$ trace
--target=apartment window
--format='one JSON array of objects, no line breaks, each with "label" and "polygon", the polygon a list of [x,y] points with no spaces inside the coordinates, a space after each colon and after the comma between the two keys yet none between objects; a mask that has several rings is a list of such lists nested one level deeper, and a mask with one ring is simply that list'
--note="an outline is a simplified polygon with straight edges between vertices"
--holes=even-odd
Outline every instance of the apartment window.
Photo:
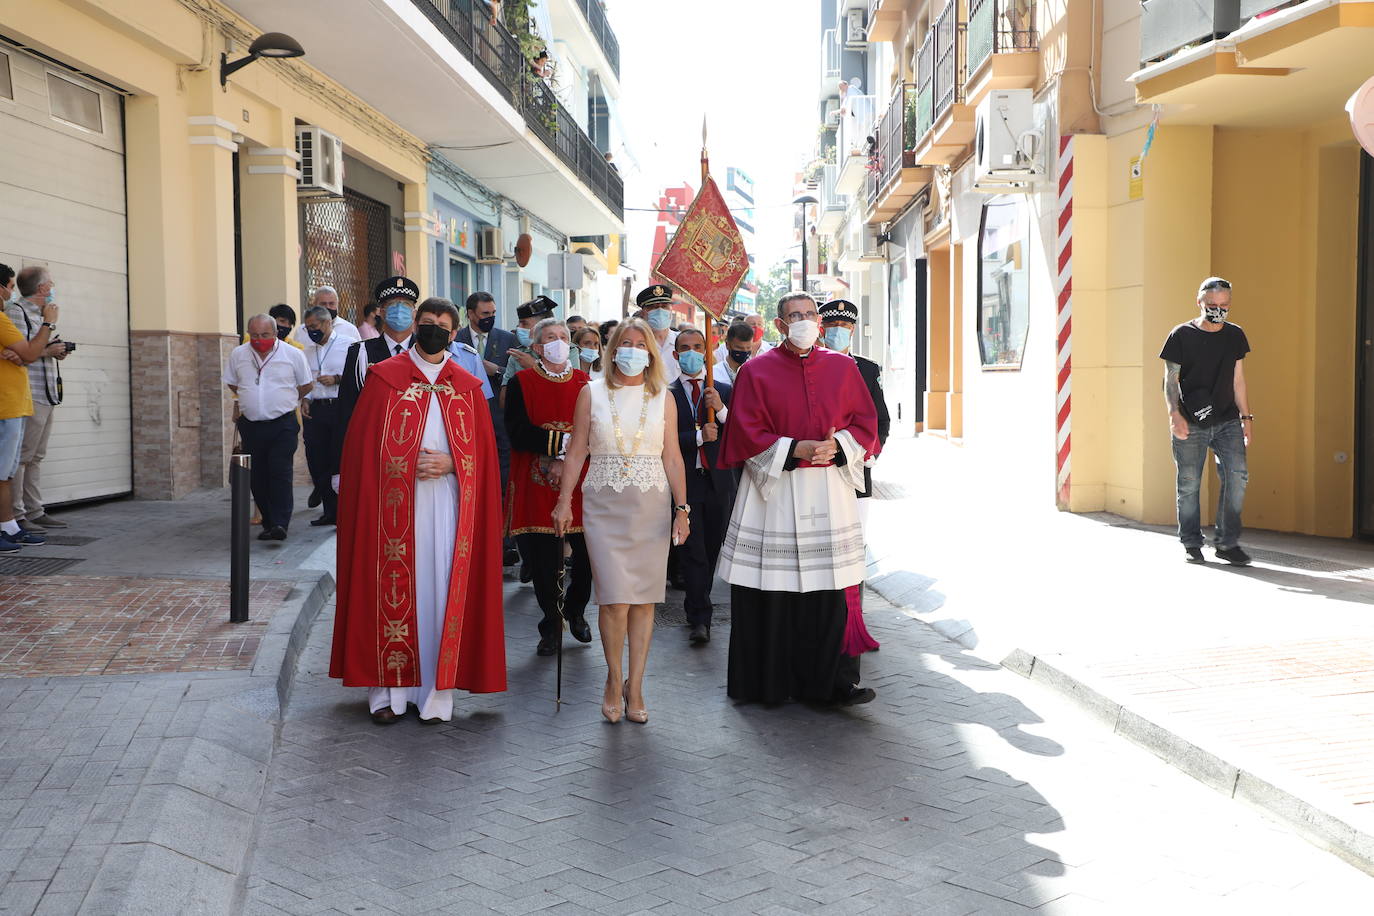
[{"label": "apartment window", "polygon": [[97,133],[103,132],[103,125],[100,93],[53,73],[48,72],[47,81],[51,114],[54,118]]},{"label": "apartment window", "polygon": [[8,54],[0,51],[0,97],[13,100],[13,94],[12,79],[10,69],[10,59]]},{"label": "apartment window", "polygon": [[983,207],[979,248],[978,331],[982,367],[986,369],[1020,369],[1028,332],[1029,314],[1029,294],[1027,252],[1029,237],[1029,218],[1025,200],[1019,196],[1001,195],[990,199]]}]

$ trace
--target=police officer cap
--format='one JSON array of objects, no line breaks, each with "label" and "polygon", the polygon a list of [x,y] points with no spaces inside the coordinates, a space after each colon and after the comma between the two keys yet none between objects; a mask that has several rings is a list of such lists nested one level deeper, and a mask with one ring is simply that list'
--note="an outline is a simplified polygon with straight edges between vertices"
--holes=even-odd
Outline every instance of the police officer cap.
[{"label": "police officer cap", "polygon": [[850,301],[842,299],[836,299],[824,303],[819,310],[820,321],[833,320],[842,320],[857,323],[859,319],[858,307]]},{"label": "police officer cap", "polygon": [[552,314],[558,304],[547,296],[541,295],[517,307],[517,317],[522,320],[529,318],[540,317]]},{"label": "police officer cap", "polygon": [[401,298],[409,300],[412,304],[417,302],[420,297],[420,291],[418,285],[412,280],[403,276],[393,276],[382,281],[375,287],[374,298],[376,302],[383,303],[392,299]]},{"label": "police officer cap", "polygon": [[644,309],[671,305],[673,297],[671,289],[666,285],[659,284],[644,288],[636,297],[636,303],[639,308]]}]

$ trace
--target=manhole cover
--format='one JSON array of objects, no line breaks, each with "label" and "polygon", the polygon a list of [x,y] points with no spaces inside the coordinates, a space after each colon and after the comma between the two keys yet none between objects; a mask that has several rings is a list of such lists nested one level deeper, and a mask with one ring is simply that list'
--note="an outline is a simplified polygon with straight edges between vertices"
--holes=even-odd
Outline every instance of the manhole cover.
[{"label": "manhole cover", "polygon": [[95,542],[98,539],[94,537],[66,534],[57,534],[49,533],[46,535],[48,544],[59,546],[70,546],[74,547],[87,545]]},{"label": "manhole cover", "polygon": [[29,576],[49,575],[63,570],[71,566],[83,562],[81,558],[2,557],[1,557],[0,558],[0,575]]},{"label": "manhole cover", "polygon": [[1351,565],[1300,556],[1282,552],[1259,549],[1248,549],[1252,559],[1276,566],[1290,568],[1331,573],[1343,573],[1360,569]]}]

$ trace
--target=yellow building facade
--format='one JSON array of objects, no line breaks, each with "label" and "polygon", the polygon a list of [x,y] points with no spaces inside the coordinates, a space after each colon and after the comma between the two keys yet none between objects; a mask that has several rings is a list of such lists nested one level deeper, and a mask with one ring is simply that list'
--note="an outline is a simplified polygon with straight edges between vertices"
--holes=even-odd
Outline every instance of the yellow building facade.
[{"label": "yellow building facade", "polygon": [[[75,274],[59,242],[47,242],[37,215],[34,232],[12,227],[0,250],[13,261],[51,264],[60,303],[68,296],[61,323],[68,339],[81,341],[83,330],[100,323],[112,329],[108,346],[118,349],[118,323],[127,328],[129,419],[132,427],[131,478],[122,489],[146,498],[176,498],[203,486],[222,486],[231,442],[230,401],[220,378],[227,353],[238,341],[244,319],[282,301],[300,310],[303,278],[296,125],[318,125],[341,139],[347,156],[396,197],[393,221],[400,220],[389,262],[421,278],[429,275],[427,236],[419,229],[423,221],[427,156],[424,144],[308,64],[308,58],[258,61],[220,84],[221,54],[239,58],[262,29],[209,0],[33,0],[3,3],[0,52],[13,67],[32,66],[47,71],[49,86],[77,85],[112,96],[103,126],[120,119],[125,185],[119,203],[126,211],[127,302],[112,287],[96,301],[83,301],[63,271]],[[74,182],[55,177],[47,201],[59,201]],[[120,386],[117,364],[88,386]],[[74,493],[74,499],[120,492],[116,481],[108,492]],[[114,444],[105,461],[123,460]],[[80,228],[60,227],[68,240]],[[33,210],[54,209],[40,199]]]}]

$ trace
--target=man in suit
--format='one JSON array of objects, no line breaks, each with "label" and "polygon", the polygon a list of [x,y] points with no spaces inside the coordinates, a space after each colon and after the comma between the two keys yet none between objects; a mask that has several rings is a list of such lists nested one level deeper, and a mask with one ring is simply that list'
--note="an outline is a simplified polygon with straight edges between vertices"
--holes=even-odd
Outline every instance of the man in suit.
[{"label": "man in suit", "polygon": [[[687,541],[677,548],[681,573],[685,587],[684,605],[689,625],[689,641],[694,647],[709,643],[713,608],[710,596],[717,561],[731,513],[735,490],[734,473],[718,468],[717,453],[720,426],[727,420],[731,386],[717,381],[714,388],[706,387],[706,340],[701,332],[693,328],[679,332],[674,343],[674,354],[681,375],[668,387],[677,405],[678,436],[686,470],[687,502],[693,523]],[[707,421],[708,409],[715,411],[714,420]]]},{"label": "man in suit", "polygon": [[374,295],[383,318],[384,333],[379,337],[352,343],[347,352],[338,388],[337,418],[333,440],[334,472],[336,476],[342,457],[344,438],[369,367],[409,349],[412,343],[415,307],[419,299],[419,287],[414,281],[402,276],[392,276],[377,285]]},{"label": "man in suit", "polygon": [[[510,442],[499,397],[500,387],[512,350],[520,347],[517,337],[510,332],[496,327],[496,307],[494,298],[489,292],[478,291],[469,295],[465,302],[466,326],[458,331],[454,341],[474,348],[482,359],[492,395],[488,400],[498,452],[501,489],[502,494],[506,493],[509,481],[510,455]],[[503,564],[509,566],[517,562],[514,539],[507,537],[503,553]]]}]

